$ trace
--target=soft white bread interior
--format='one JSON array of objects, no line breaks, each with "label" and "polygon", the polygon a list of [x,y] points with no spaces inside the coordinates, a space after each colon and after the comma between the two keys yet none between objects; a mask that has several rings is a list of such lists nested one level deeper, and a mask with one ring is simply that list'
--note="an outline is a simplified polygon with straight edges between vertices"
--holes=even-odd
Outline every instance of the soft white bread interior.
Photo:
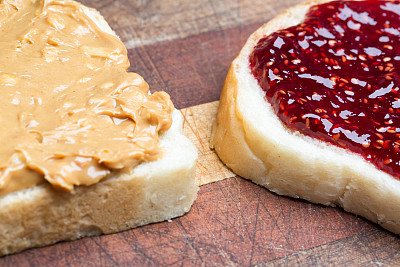
[{"label": "soft white bread interior", "polygon": [[113,233],[150,223],[161,221],[182,215],[188,212],[197,195],[198,187],[194,177],[194,173],[197,156],[196,148],[182,133],[182,117],[179,111],[174,111],[173,116],[173,126],[160,137],[160,146],[165,150],[165,155],[157,161],[143,163],[133,169],[130,174],[116,174],[105,180],[90,186],[80,186],[69,192],[62,192],[54,190],[49,184],[44,184],[28,189],[8,194],[0,198],[0,255],[14,253],[27,248],[47,245],[62,240],[73,240],[86,236]]},{"label": "soft white bread interior", "polygon": [[224,84],[219,106],[218,117],[214,124],[211,145],[216,151],[224,163],[239,175],[267,188],[275,193],[305,199],[315,203],[334,206],[339,205],[347,211],[360,215],[374,222],[395,233],[400,233],[400,180],[384,172],[377,169],[360,156],[338,147],[303,135],[289,130],[284,126],[275,114],[271,106],[264,98],[262,90],[250,72],[249,63],[249,56],[257,42],[260,38],[282,28],[286,28],[300,23],[311,5],[327,1],[312,1],[292,7],[264,25],[251,35],[238,56],[233,62]]},{"label": "soft white bread interior", "polygon": [[[14,192],[0,197],[0,256],[20,251],[28,248],[47,245],[63,240],[73,240],[86,236],[113,233],[150,223],[161,221],[182,215],[188,212],[197,195],[198,187],[194,175],[197,156],[196,148],[182,133],[183,120],[180,111],[174,110],[172,117],[173,123],[169,130],[160,135],[160,146],[164,154],[159,160],[142,163],[127,173],[115,173],[110,177],[100,182],[90,186],[78,186],[70,192],[58,191],[46,183],[21,191]],[[85,12],[103,31],[114,34],[112,30],[98,12],[92,9],[85,8]]]}]

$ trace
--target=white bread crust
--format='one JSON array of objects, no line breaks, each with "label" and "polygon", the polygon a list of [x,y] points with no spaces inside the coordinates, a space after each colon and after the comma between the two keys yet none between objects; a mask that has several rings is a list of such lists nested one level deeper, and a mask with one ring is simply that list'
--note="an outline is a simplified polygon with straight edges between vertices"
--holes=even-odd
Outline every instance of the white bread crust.
[{"label": "white bread crust", "polygon": [[[175,109],[171,117],[173,122],[171,128],[160,136],[160,146],[164,153],[160,160],[143,163],[137,166],[128,174],[122,174],[114,173],[111,177],[90,186],[78,186],[70,192],[63,192],[55,190],[47,183],[24,190],[11,193],[0,197],[0,256],[18,252],[24,249],[52,244],[59,241],[76,239],[88,236],[113,233],[150,223],[157,222],[180,216],[188,212],[196,197],[199,188],[195,178],[195,167],[197,159],[197,151],[195,147],[182,133],[183,119],[181,113]],[[105,32],[116,35],[101,15],[96,10],[82,6],[86,14]]]},{"label": "white bread crust", "polygon": [[214,125],[211,145],[228,167],[241,176],[267,188],[275,193],[305,199],[315,203],[333,206],[342,206],[345,210],[364,217],[395,233],[400,234],[400,180],[376,168],[365,160],[361,156],[330,144],[305,136],[301,133],[288,130],[280,121],[274,112],[270,104],[265,100],[261,89],[251,73],[249,66],[249,56],[257,42],[260,38],[282,28],[286,28],[300,23],[308,9],[311,5],[328,1],[312,1],[295,6],[289,9],[261,27],[251,35],[238,56],[233,62],[224,84],[217,119]]}]

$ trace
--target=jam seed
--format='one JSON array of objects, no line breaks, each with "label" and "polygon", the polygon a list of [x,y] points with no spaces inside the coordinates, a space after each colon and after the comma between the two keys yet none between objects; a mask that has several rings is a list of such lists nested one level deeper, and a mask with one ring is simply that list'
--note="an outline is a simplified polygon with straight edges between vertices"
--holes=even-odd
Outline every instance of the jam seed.
[{"label": "jam seed", "polygon": [[335,133],[337,134],[332,135],[333,140],[337,141],[340,137],[340,133]]},{"label": "jam seed", "polygon": [[306,34],[306,31],[301,31],[303,32],[299,32],[298,36],[302,37],[303,36]]},{"label": "jam seed", "polygon": [[388,158],[387,157],[384,161],[385,166],[386,165],[390,164],[392,160]]},{"label": "jam seed", "polygon": [[364,55],[360,55],[358,56],[359,58],[360,59],[364,61],[368,60],[367,59]]},{"label": "jam seed", "polygon": [[328,43],[330,46],[334,46],[337,42],[334,40],[329,40]]},{"label": "jam seed", "polygon": [[365,149],[366,148],[370,147],[370,143],[369,142],[366,142],[362,143],[362,145]]},{"label": "jam seed", "polygon": [[374,143],[373,146],[378,149],[381,149],[383,147],[379,145],[380,144]]},{"label": "jam seed", "polygon": [[381,124],[380,123],[375,121],[371,119],[371,120],[375,125],[380,126]]},{"label": "jam seed", "polygon": [[338,144],[343,147],[346,147],[345,143],[338,141]]}]

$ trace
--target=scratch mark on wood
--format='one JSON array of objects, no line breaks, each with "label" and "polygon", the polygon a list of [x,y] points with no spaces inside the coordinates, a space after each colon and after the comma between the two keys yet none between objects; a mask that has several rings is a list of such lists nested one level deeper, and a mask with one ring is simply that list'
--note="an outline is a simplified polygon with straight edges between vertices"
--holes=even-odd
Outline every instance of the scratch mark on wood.
[{"label": "scratch mark on wood", "polygon": [[200,145],[202,149],[203,153],[205,152],[203,151],[209,150],[209,146],[207,143],[207,150],[206,147],[204,145],[203,141],[203,137],[201,136],[201,132],[199,131],[199,127],[196,126],[196,120],[192,120],[192,125],[187,119],[187,115],[186,117],[187,112],[188,112],[192,113],[191,115],[193,116],[193,114],[191,111],[190,108],[185,110],[185,114],[184,114],[181,112],[186,123],[187,127],[189,127],[192,131],[196,137],[196,138]]},{"label": "scratch mark on wood", "polygon": [[[198,257],[200,261],[200,262],[205,263],[203,259],[196,246],[194,246],[193,241],[192,242],[191,238],[185,238],[185,243],[189,245],[192,251],[194,251]],[[177,222],[180,227],[183,231],[185,236],[188,236],[188,232],[182,223],[180,219],[177,219]]]},{"label": "scratch mark on wood", "polygon": [[102,246],[101,242],[101,238],[94,238],[93,241],[98,247],[102,253],[100,253],[100,262],[102,262],[103,254],[105,255],[106,259],[107,259],[112,262],[115,266],[117,266],[117,262],[116,262],[111,254]]},{"label": "scratch mark on wood", "polygon": [[252,244],[251,249],[251,254],[249,262],[251,266],[252,265],[254,264],[253,261],[255,243],[257,231],[257,227],[259,215],[260,201],[260,197],[258,193],[257,195],[257,202],[256,215],[255,222],[254,233],[251,240]]}]

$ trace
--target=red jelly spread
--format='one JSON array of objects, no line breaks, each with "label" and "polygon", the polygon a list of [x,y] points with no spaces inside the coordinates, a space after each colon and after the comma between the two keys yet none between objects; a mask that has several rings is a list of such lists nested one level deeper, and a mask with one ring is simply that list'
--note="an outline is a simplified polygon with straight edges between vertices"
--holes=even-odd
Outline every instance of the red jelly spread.
[{"label": "red jelly spread", "polygon": [[250,56],[250,65],[252,73],[265,93],[266,99],[270,102],[281,121],[290,129],[300,131],[306,135],[326,141],[360,154],[368,161],[373,163],[376,167],[396,177],[400,177],[400,5],[399,1],[336,1],[310,7],[303,23],[274,33],[261,39]]}]

